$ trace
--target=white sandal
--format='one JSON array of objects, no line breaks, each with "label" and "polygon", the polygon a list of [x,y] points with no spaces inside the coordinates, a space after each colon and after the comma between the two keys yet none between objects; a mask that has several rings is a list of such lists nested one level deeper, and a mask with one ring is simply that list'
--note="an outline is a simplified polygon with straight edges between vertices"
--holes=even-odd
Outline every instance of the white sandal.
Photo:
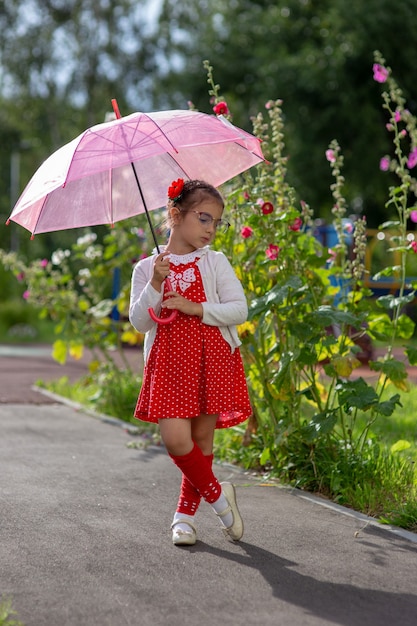
[{"label": "white sandal", "polygon": [[229,506],[223,511],[216,514],[221,518],[231,512],[233,516],[233,522],[231,526],[227,527],[223,526],[222,530],[226,536],[234,541],[238,541],[242,538],[244,530],[243,521],[237,507],[236,498],[236,493],[233,484],[226,482],[220,483],[222,491],[226,498]]},{"label": "white sandal", "polygon": [[[197,537],[196,529],[192,523],[187,519],[178,519],[172,523],[171,527],[172,531],[172,541],[174,545],[193,545],[196,543]],[[184,530],[176,527],[179,524],[184,524],[188,526],[190,530]]]}]

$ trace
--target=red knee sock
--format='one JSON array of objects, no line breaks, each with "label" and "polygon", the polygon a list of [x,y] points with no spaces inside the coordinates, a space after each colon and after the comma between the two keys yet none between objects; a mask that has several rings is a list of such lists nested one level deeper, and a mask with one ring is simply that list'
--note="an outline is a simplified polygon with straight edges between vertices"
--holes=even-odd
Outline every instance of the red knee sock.
[{"label": "red knee sock", "polygon": [[[179,513],[190,515],[195,515],[201,500],[200,494],[194,486],[184,474],[182,474],[182,479],[180,493],[176,511]],[[211,469],[214,456],[213,454],[209,455],[203,455]]]},{"label": "red knee sock", "polygon": [[215,502],[221,495],[221,487],[218,481],[214,475],[210,464],[204,456],[200,448],[195,443],[193,449],[188,454],[179,456],[169,455],[174,462],[198,493],[202,497],[209,503]]}]

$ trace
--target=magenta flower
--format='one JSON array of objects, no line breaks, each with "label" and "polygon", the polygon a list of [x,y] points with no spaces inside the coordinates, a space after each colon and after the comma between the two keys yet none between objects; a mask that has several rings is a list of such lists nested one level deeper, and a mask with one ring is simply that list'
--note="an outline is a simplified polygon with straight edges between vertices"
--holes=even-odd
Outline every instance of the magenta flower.
[{"label": "magenta flower", "polygon": [[387,69],[381,65],[377,63],[376,63],[374,64],[373,65],[373,77],[375,81],[381,83],[385,83],[388,77],[389,73]]},{"label": "magenta flower", "polygon": [[385,156],[380,159],[380,163],[379,166],[381,171],[388,171],[390,166],[390,160],[388,156]]},{"label": "magenta flower", "polygon": [[30,296],[30,292],[27,290],[25,290],[22,295],[23,299],[27,300]]},{"label": "magenta flower", "polygon": [[244,191],[243,196],[246,201],[248,201],[250,198],[250,196],[248,192],[246,191]]},{"label": "magenta flower", "polygon": [[326,159],[331,163],[334,163],[336,160],[335,150],[328,149],[325,154],[326,155]]},{"label": "magenta flower", "polygon": [[410,154],[408,158],[407,165],[408,168],[410,169],[414,168],[417,164],[417,147],[415,147]]},{"label": "magenta flower", "polygon": [[297,217],[291,225],[289,225],[289,229],[295,232],[300,230],[301,227],[303,222],[301,218],[302,217]]},{"label": "magenta flower", "polygon": [[413,253],[417,253],[417,243],[416,241],[412,241],[410,245],[411,249],[415,252]]},{"label": "magenta flower", "polygon": [[227,104],[225,101],[220,101],[222,102],[217,103],[213,108],[214,113],[217,115],[227,115],[229,112]]},{"label": "magenta flower", "polygon": [[246,239],[247,238],[251,237],[253,234],[253,230],[251,227],[247,226],[243,226],[241,230],[241,236]]},{"label": "magenta flower", "polygon": [[18,273],[16,277],[18,281],[18,282],[22,282],[24,280],[25,276],[26,275],[22,272]]},{"label": "magenta flower", "polygon": [[267,257],[271,260],[273,260],[277,259],[280,251],[280,247],[274,244],[270,244],[266,250],[265,253]]},{"label": "magenta flower", "polygon": [[417,223],[417,210],[412,210],[410,214],[410,219],[413,223]]},{"label": "magenta flower", "polygon": [[267,215],[273,212],[274,208],[273,204],[270,202],[264,202],[261,207],[261,210],[264,215]]},{"label": "magenta flower", "polygon": [[397,109],[394,114],[394,116],[395,122],[399,123],[401,120],[401,112]]},{"label": "magenta flower", "polygon": [[42,259],[40,262],[40,266],[43,268],[45,268],[48,264],[48,260],[46,259]]}]

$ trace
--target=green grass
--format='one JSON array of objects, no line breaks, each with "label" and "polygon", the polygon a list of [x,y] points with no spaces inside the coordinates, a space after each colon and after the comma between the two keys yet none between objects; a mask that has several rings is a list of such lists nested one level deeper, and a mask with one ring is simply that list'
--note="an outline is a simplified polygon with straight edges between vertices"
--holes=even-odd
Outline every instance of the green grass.
[{"label": "green grass", "polygon": [[37,381],[38,386],[78,403],[92,410],[120,419],[129,423],[137,424],[137,420],[133,416],[140,387],[141,379],[128,370],[119,370],[103,365],[94,374],[88,375],[71,384],[66,376],[54,381],[46,383]]},{"label": "green grass", "polygon": [[[371,428],[371,434],[375,436],[389,448],[401,440],[407,441],[410,445],[408,449],[403,451],[408,457],[417,462],[417,387],[411,386],[409,393],[401,392],[401,401],[402,407],[397,407],[391,416],[388,417],[380,415]],[[386,396],[388,397],[398,392],[394,386],[390,385],[385,392]],[[364,419],[360,418],[358,422],[359,426],[363,425]]]},{"label": "green grass", "polygon": [[15,620],[16,611],[13,610],[12,606],[12,602],[10,598],[2,597],[0,604],[0,626],[24,626],[22,622],[16,619]]}]

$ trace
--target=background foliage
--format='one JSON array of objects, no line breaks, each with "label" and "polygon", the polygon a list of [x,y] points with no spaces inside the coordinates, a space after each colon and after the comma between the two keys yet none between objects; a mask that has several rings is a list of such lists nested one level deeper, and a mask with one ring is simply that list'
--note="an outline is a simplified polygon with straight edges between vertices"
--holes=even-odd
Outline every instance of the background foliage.
[{"label": "background foliage", "polygon": [[33,1],[9,0],[0,5],[0,105],[0,240],[5,248],[18,246],[32,257],[74,241],[72,233],[43,236],[31,244],[12,226],[6,229],[3,224],[20,191],[42,160],[91,124],[103,122],[112,97],[117,97],[122,113],[163,108],[186,108],[190,99],[200,110],[208,111],[202,60],[209,58],[231,108],[235,124],[250,128],[249,115],[255,115],[269,98],[283,99],[289,158],[287,176],[301,198],[315,207],[316,216],[329,218],[331,203],[326,192],[332,179],[321,156],[332,138],[337,137],[345,156],[346,194],[349,212],[367,215],[368,225],[377,226],[385,216],[385,180],[378,167],[380,157],[390,150],[382,125],[378,91],[369,74],[373,49],[380,49],[391,64],[405,94],[411,113],[417,109],[413,92],[417,70],[413,61],[417,40],[417,21],[414,16],[414,0],[370,0],[365,3],[360,0],[290,0],[275,2],[240,0],[229,2],[194,0],[182,4],[171,0],[124,0],[114,3],[103,0]]}]

